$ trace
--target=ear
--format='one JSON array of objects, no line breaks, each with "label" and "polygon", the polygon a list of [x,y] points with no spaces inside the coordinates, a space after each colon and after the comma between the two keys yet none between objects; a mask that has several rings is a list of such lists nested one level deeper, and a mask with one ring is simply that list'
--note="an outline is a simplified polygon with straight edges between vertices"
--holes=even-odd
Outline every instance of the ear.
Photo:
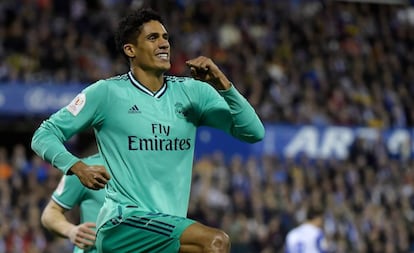
[{"label": "ear", "polygon": [[123,50],[126,55],[131,58],[135,57],[135,49],[133,45],[131,44],[126,44],[123,46]]}]

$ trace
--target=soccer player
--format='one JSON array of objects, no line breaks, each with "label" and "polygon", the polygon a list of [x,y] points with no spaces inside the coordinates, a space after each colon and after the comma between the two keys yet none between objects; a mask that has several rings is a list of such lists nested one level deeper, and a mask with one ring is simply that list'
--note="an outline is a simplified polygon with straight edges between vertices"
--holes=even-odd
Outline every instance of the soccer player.
[{"label": "soccer player", "polygon": [[[105,197],[105,189],[94,190],[84,187],[76,176],[72,176],[64,175],[52,195],[50,200],[46,206],[42,213],[41,220],[43,226],[52,232],[69,239],[75,245],[73,253],[78,253],[82,252],[95,253],[97,252],[95,245],[96,233],[96,219]],[[67,211],[75,207],[80,206],[80,224],[76,225],[68,221],[64,214]],[[81,160],[86,164],[103,164],[102,160],[99,153]]]},{"label": "soccer player", "polygon": [[[214,62],[208,57],[200,56],[187,61],[192,77],[169,76],[165,74],[170,68],[170,50],[169,35],[160,16],[151,9],[139,9],[126,16],[119,24],[116,39],[118,47],[129,61],[130,72],[104,80],[100,80],[84,89],[71,103],[54,114],[42,123],[33,136],[32,147],[36,153],[66,174],[75,174],[86,187],[100,189],[106,186],[106,198],[98,218],[97,247],[99,252],[230,252],[230,240],[225,232],[186,218],[190,192],[196,130],[200,126],[208,126],[220,129],[245,142],[254,143],[264,138],[264,126],[252,107]],[[98,147],[104,161],[104,167],[86,165],[64,147],[64,143],[75,134],[90,127],[94,129]]]},{"label": "soccer player", "polygon": [[324,253],[328,252],[327,246],[322,227],[323,225],[323,210],[319,208],[314,207],[310,207],[307,211],[307,218],[305,222],[290,231],[289,232],[286,237],[285,248],[285,253]]}]

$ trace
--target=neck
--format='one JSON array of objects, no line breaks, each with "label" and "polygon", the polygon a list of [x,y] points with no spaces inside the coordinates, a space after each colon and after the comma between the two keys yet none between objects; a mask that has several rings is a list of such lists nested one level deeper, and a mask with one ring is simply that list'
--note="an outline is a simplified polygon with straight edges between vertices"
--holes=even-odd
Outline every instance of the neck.
[{"label": "neck", "polygon": [[137,68],[131,68],[131,71],[135,79],[141,83],[143,85],[150,90],[154,92],[158,91],[162,86],[164,81],[164,74],[162,73],[157,73],[141,70],[143,69]]}]

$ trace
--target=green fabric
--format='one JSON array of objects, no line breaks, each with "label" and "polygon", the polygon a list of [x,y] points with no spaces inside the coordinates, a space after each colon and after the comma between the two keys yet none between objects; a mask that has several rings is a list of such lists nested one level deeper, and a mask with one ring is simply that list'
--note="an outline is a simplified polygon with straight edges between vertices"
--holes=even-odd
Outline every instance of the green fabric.
[{"label": "green fabric", "polygon": [[193,220],[185,218],[156,213],[143,212],[136,208],[132,208],[128,215],[121,214],[121,218],[106,222],[99,230],[96,245],[100,253],[121,252],[145,253],[149,252],[168,253],[178,252],[180,248],[180,236],[187,227],[194,223]]},{"label": "green fabric", "polygon": [[[80,209],[80,223],[89,222],[96,222],[99,211],[104,201],[105,195],[105,189],[99,190],[98,191],[89,189],[83,186],[76,175],[71,175],[73,176],[64,175],[52,195],[52,200],[65,209],[70,210],[78,205]],[[99,155],[94,155],[81,160],[88,165],[102,165],[103,161]],[[78,253],[87,252],[92,253],[96,253],[97,251],[95,247],[90,248],[85,251],[75,246],[73,252]]]},{"label": "green fabric", "polygon": [[99,226],[117,216],[117,206],[133,205],[144,211],[158,212],[186,218],[190,193],[192,171],[196,131],[198,126],[209,126],[220,129],[241,140],[249,142],[260,140],[264,135],[264,127],[253,109],[232,85],[230,90],[218,92],[209,84],[190,78],[166,76],[163,88],[154,93],[138,82],[130,73],[99,81],[83,90],[69,105],[51,116],[48,120],[44,121],[33,137],[32,146],[36,152],[65,173],[78,160],[65,149],[63,143],[79,132],[90,128],[94,129],[98,147],[111,178],[107,186],[107,196],[97,221]]}]

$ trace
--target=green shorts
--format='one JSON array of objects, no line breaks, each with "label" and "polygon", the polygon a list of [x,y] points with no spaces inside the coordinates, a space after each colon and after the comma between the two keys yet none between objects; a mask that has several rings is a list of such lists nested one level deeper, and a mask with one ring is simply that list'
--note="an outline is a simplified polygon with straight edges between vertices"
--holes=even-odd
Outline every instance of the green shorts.
[{"label": "green shorts", "polygon": [[99,229],[97,234],[96,245],[98,252],[105,253],[122,253],[126,252],[143,253],[153,252],[166,253],[170,253],[179,252],[180,246],[180,237],[186,228],[196,221],[187,218],[152,212],[140,211],[137,209],[121,219],[113,219],[107,222]]}]

